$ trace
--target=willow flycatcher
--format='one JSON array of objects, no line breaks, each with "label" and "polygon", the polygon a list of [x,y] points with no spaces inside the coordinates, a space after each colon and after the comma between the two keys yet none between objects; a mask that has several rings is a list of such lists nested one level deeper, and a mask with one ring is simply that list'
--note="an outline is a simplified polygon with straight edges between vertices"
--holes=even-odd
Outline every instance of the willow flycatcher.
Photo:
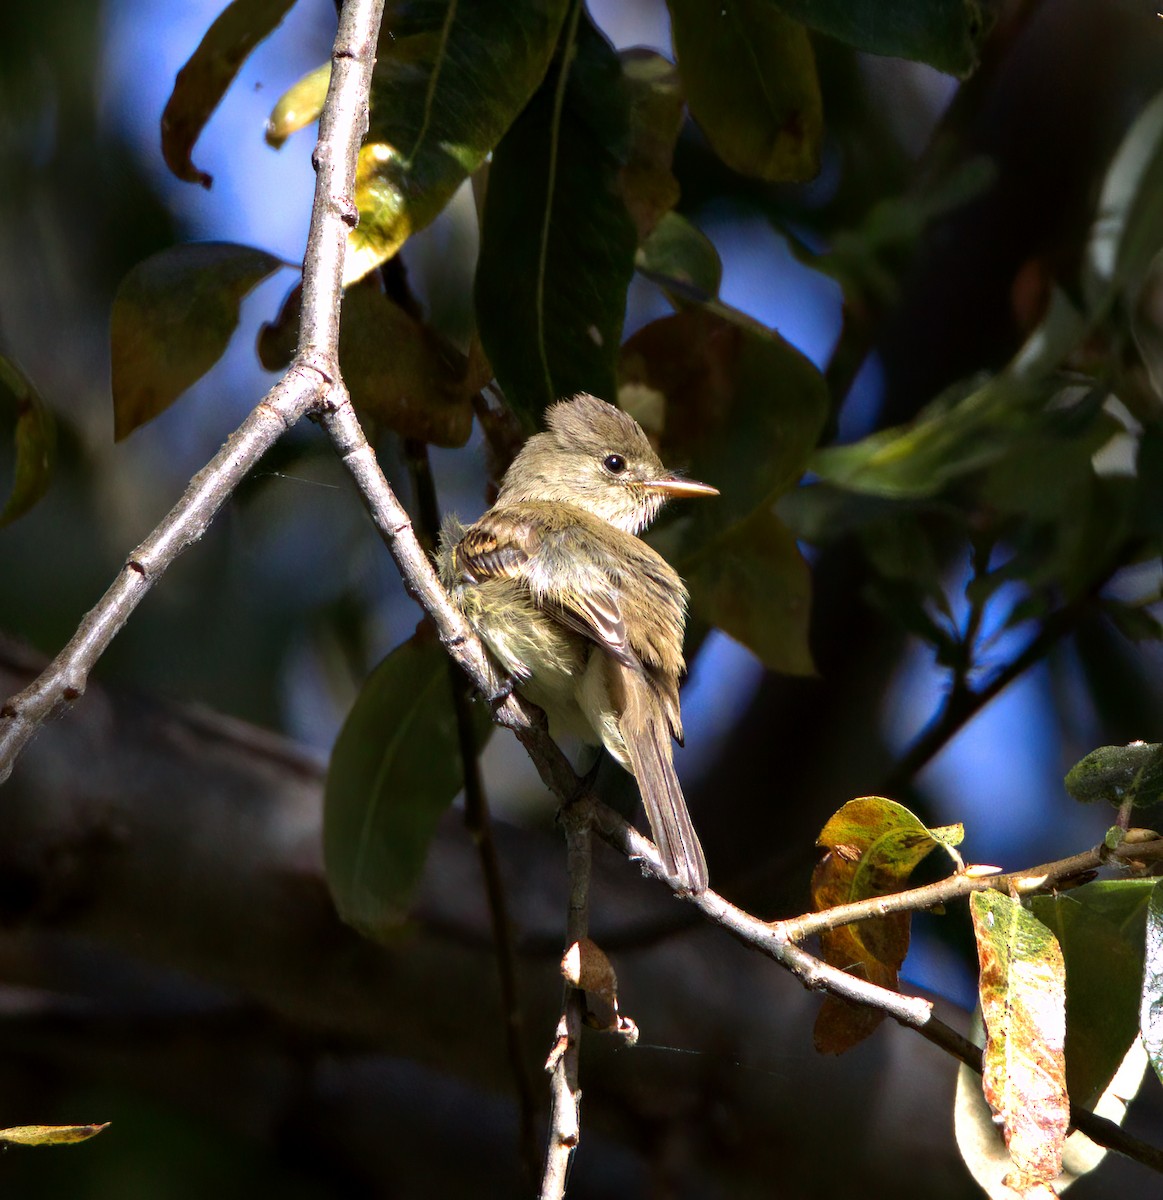
[{"label": "willow flycatcher", "polygon": [[592,395],[582,394],[547,409],[547,431],[530,437],[505,474],[495,506],[469,528],[450,516],[443,525],[439,558],[440,576],[461,610],[510,677],[519,692],[547,712],[551,734],[572,733],[593,744],[600,742],[637,780],[651,828],[667,871],[693,894],[707,888],[707,867],[673,764],[671,739],[683,742],[678,685],[685,668],[682,649],[688,595],[681,578],[661,556],[638,537],[669,497],[717,495],[717,489],[666,471],[640,426],[630,416]]}]

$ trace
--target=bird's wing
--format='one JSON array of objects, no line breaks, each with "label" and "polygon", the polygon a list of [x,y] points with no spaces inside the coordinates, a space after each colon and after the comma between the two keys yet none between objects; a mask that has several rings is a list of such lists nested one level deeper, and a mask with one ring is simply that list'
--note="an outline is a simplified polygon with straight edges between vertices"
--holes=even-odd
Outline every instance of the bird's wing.
[{"label": "bird's wing", "polygon": [[511,579],[528,587],[538,606],[568,627],[593,642],[628,667],[641,670],[641,664],[628,639],[618,587],[610,572],[611,554],[582,515],[576,522],[562,522],[559,505],[551,520],[533,503],[493,508],[465,532],[454,552],[457,569],[466,582],[481,583],[489,579]]}]

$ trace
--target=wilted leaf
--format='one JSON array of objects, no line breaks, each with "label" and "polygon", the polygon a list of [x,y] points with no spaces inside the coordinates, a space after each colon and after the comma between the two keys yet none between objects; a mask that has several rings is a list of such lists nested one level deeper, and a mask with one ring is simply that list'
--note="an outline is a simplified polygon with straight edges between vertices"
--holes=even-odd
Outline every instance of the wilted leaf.
[{"label": "wilted leaf", "polygon": [[1145,926],[1145,955],[1140,1006],[1141,1031],[1146,1049],[1157,1076],[1163,1081],[1163,883],[1155,882],[1150,893]]},{"label": "wilted leaf", "polygon": [[[355,195],[360,221],[350,235],[344,283],[351,283],[394,255],[411,234],[428,225],[443,209],[464,180],[482,164],[542,82],[556,47],[569,0],[476,0],[468,5],[439,0],[405,0],[390,6],[383,19],[372,86],[370,128],[358,158]],[[522,231],[530,239],[531,225]]]},{"label": "wilted leaf", "polygon": [[994,4],[989,0],[771,0],[773,6],[816,30],[865,52],[920,61],[964,79],[977,67],[979,47],[993,23]]},{"label": "wilted leaf", "polygon": [[[387,937],[403,920],[440,819],[463,783],[447,656],[439,643],[417,636],[394,649],[367,679],[335,743],[325,785],[323,838],[325,871],[333,899],[342,919],[373,939]],[[491,727],[482,708],[480,742]]]},{"label": "wilted leaf", "polygon": [[0,1130],[0,1142],[32,1146],[71,1144],[88,1140],[108,1127],[109,1122],[99,1124],[77,1125],[35,1125],[11,1127]]},{"label": "wilted leaf", "polygon": [[[1018,1194],[1004,1182],[1014,1169],[1003,1136],[983,1095],[980,1075],[962,1064],[958,1072],[954,1112],[955,1135],[959,1151],[971,1175],[991,1200],[1015,1200]],[[1147,1057],[1140,1041],[1134,1041],[1110,1084],[1093,1109],[1095,1115],[1121,1126],[1124,1122],[1128,1103],[1140,1088],[1147,1065]],[[1108,1149],[1092,1141],[1077,1129],[1067,1136],[1063,1151],[1063,1172],[1053,1184],[1053,1194],[1062,1195],[1071,1184],[1100,1165]],[[1043,1190],[1042,1195],[1049,1199],[1049,1193]]]},{"label": "wilted leaf", "polygon": [[722,265],[717,251],[708,237],[678,213],[669,212],[663,215],[639,249],[636,259],[636,268],[664,289],[677,283],[694,289],[701,300],[717,296],[722,276]]},{"label": "wilted leaf", "polygon": [[639,241],[646,239],[662,217],[672,209],[679,199],[679,185],[671,170],[674,148],[684,117],[684,102],[677,70],[673,64],[653,51],[637,47],[619,53],[629,109],[629,148],[627,160],[620,173],[620,190],[628,211],[636,224]]},{"label": "wilted leaf", "polygon": [[732,528],[703,553],[683,562],[683,573],[692,594],[692,605],[702,618],[748,647],[770,669],[793,675],[810,675],[816,673],[807,642],[811,602],[811,575],[791,534],[773,512],[762,510]]},{"label": "wilted leaf", "polygon": [[1092,751],[1070,769],[1065,778],[1065,788],[1073,799],[1085,804],[1104,800],[1117,808],[1129,800],[1138,808],[1157,802],[1163,792],[1163,743],[1134,742],[1124,746],[1105,746]]},{"label": "wilted leaf", "polygon": [[[817,911],[904,889],[913,870],[936,846],[952,847],[959,843],[963,834],[961,825],[929,829],[904,806],[882,797],[864,797],[846,803],[826,824],[816,843],[827,851],[812,874],[812,901]],[[910,914],[904,911],[820,933],[820,951],[825,961],[879,985],[894,989],[909,946]],[[882,1013],[848,1004],[829,995],[822,1006],[815,1026],[815,1045],[820,1052],[840,1053],[865,1039],[883,1019]]]},{"label": "wilted leaf", "polygon": [[15,455],[13,478],[7,497],[0,509],[0,527],[7,525],[29,510],[44,494],[48,487],[55,463],[56,427],[51,412],[27,377],[9,360],[0,355],[0,396],[6,408],[10,403],[15,411],[14,447]]},{"label": "wilted leaf", "polygon": [[[620,60],[585,15],[581,15],[571,39],[572,26],[541,88],[497,147],[489,172],[475,290],[476,310],[481,339],[508,401],[521,413],[528,428],[536,427],[541,410],[557,399],[583,390],[610,400],[616,395],[614,373],[636,243],[635,227],[616,188],[629,148],[628,103]],[[559,78],[564,63],[569,76],[563,89]]]},{"label": "wilted leaf", "polygon": [[112,388],[116,436],[119,440],[166,409],[221,357],[237,326],[242,299],[260,282],[285,264],[261,250],[239,245],[207,242],[174,246],[136,265],[123,279],[114,298],[111,323]]},{"label": "wilted leaf", "polygon": [[736,172],[773,182],[810,179],[817,173],[823,126],[822,103],[810,39],[804,26],[782,15],[769,0],[668,0],[674,48],[690,110],[719,157]]},{"label": "wilted leaf", "polygon": [[1067,892],[1030,898],[1031,912],[1055,934],[1063,952],[1066,972],[1067,1033],[1065,1046],[1068,1088],[1071,1099],[1089,1110],[1106,1089],[1139,1032],[1139,1013],[1143,968],[1143,941],[1146,910],[1153,880],[1121,879],[1093,882]]},{"label": "wilted leaf", "polygon": [[1014,1169],[1006,1181],[1016,1192],[1034,1194],[1057,1178],[1062,1168],[1062,1152],[1070,1117],[1064,1062],[1065,1019],[1065,971],[1061,949],[1052,932],[1016,901],[994,890],[973,894],[971,908],[980,966],[980,998],[987,1036],[983,1062],[983,1090],[988,1103],[1001,1122]]},{"label": "wilted leaf", "polygon": [[279,25],[294,0],[234,0],[215,20],[192,56],[179,72],[161,120],[162,151],[165,162],[178,178],[210,188],[213,178],[192,163],[191,152],[206,122],[220,101],[243,63],[256,46]]}]

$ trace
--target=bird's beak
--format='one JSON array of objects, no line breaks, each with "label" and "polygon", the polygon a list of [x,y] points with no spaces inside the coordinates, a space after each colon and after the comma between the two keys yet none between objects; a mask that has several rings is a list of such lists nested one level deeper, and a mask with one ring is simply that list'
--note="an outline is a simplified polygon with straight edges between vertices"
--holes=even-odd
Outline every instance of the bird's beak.
[{"label": "bird's beak", "polygon": [[642,486],[647,489],[667,497],[687,497],[714,496],[720,494],[718,489],[710,485],[676,476],[665,476],[654,480],[646,481]]}]

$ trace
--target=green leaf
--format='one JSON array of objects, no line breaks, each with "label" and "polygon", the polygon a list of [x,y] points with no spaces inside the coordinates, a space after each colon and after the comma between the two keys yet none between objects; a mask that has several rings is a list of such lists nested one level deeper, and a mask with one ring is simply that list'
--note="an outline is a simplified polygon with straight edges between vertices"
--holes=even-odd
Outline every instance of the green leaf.
[{"label": "green leaf", "polygon": [[684,575],[691,591],[692,605],[702,618],[748,647],[770,669],[793,675],[814,675],[815,669],[807,642],[811,602],[811,576],[792,535],[773,513],[762,510],[732,528],[704,554],[684,563]]},{"label": "green leaf", "polygon": [[443,209],[466,178],[479,169],[541,84],[555,50],[569,0],[475,0],[472,4],[442,0],[407,0],[391,6],[383,21],[372,85],[370,128],[358,158],[355,193],[360,223],[350,234],[344,283],[351,283],[394,255],[411,234],[427,226]]},{"label": "green leaf", "polygon": [[[902,890],[916,866],[938,845],[950,850],[964,835],[960,825],[929,829],[904,806],[882,797],[864,797],[847,802],[826,824],[816,843],[828,851],[814,870],[811,883],[813,906],[817,911]],[[902,912],[821,932],[819,949],[824,960],[884,987],[895,989],[910,940],[910,913]],[[884,1017],[882,1013],[827,997],[817,1018],[813,1040],[821,1052],[840,1053],[868,1037]]]},{"label": "green leaf", "polygon": [[73,1144],[87,1140],[95,1136],[108,1127],[109,1122],[99,1124],[77,1125],[35,1125],[11,1127],[0,1130],[0,1142],[31,1146]]},{"label": "green leaf", "polygon": [[498,146],[489,171],[475,289],[475,304],[482,343],[507,398],[533,429],[542,410],[556,399],[584,391],[612,400],[615,395],[615,368],[636,244],[636,230],[618,190],[620,171],[627,159],[629,144],[628,104],[621,64],[605,40],[578,8],[559,55],[540,89]]},{"label": "green leaf", "polygon": [[812,28],[863,51],[924,62],[944,72],[963,78],[972,73],[978,64],[979,48],[993,23],[995,4],[990,0],[771,0],[773,6]]},{"label": "green leaf", "polygon": [[722,267],[718,253],[710,239],[689,221],[675,212],[667,212],[659,221],[639,249],[636,259],[636,269],[666,290],[677,284],[694,291],[699,299],[708,299],[717,295],[721,283]]},{"label": "green leaf", "polygon": [[1141,994],[1140,1022],[1142,1035],[1150,1060],[1159,1079],[1163,1082],[1163,882],[1149,881],[1153,883],[1149,896],[1145,933],[1145,958]]},{"label": "green leaf", "polygon": [[1019,1194],[1050,1183],[1061,1173],[1063,1148],[1069,1123],[1069,1098],[1066,1087],[1064,1048],[1066,1025],[1065,969],[1062,951],[1053,933],[1018,902],[995,890],[974,893],[970,902],[980,967],[980,998],[987,1036],[983,1062],[983,1086],[986,1099],[1002,1126],[1014,1169],[1007,1183]]},{"label": "green leaf", "polygon": [[213,23],[195,52],[179,72],[162,117],[161,126],[163,159],[179,179],[209,188],[213,177],[195,166],[191,157],[192,149],[206,123],[247,57],[280,23],[295,0],[233,0]]},{"label": "green leaf", "polygon": [[878,432],[850,445],[824,448],[814,456],[810,468],[827,481],[857,491],[894,498],[931,497],[955,479],[994,463],[1021,439],[1030,436],[1044,420],[1059,421],[1067,414],[1047,408],[1062,392],[1062,382],[1054,378],[1029,378],[1005,371],[966,394],[963,387],[950,390],[926,406],[910,424]]},{"label": "green leaf", "polygon": [[810,39],[804,26],[782,15],[768,0],[668,0],[674,47],[690,109],[717,155],[734,171],[771,182],[808,180],[818,172],[823,125],[822,101]]},{"label": "green leaf", "polygon": [[1128,287],[1134,287],[1142,280],[1157,252],[1163,247],[1163,210],[1157,200],[1163,187],[1163,92],[1159,93],[1145,106],[1129,130],[1110,165],[1105,178],[1087,248],[1084,285],[1091,313],[1101,313],[1116,295]]},{"label": "green leaf", "polygon": [[1118,1069],[1139,1030],[1139,1011],[1143,974],[1143,938],[1145,915],[1155,881],[1126,879],[1094,882],[1067,892],[1031,898],[1028,903],[1033,914],[1055,934],[1064,954],[1066,977],[1066,1057],[1068,1090],[1072,1100],[1090,1110]]},{"label": "green leaf", "polygon": [[0,355],[0,399],[15,410],[14,446],[15,452],[13,479],[6,499],[0,509],[0,527],[10,524],[30,509],[46,493],[54,469],[56,454],[56,426],[50,410],[26,376],[9,360]]},{"label": "green leaf", "polygon": [[[323,832],[325,876],[341,919],[371,938],[386,938],[403,921],[441,817],[463,784],[447,654],[437,642],[417,636],[395,648],[367,679],[340,732],[332,754],[325,787]],[[482,711],[479,742],[487,736],[487,715]]]},{"label": "green leaf", "polygon": [[680,188],[671,168],[675,144],[684,119],[684,102],[677,70],[671,62],[651,50],[638,47],[619,52],[629,112],[629,148],[627,160],[620,173],[620,191],[637,229],[639,241],[643,241],[679,200]]},{"label": "green leaf", "polygon": [[304,128],[318,118],[323,108],[330,82],[331,64],[326,63],[303,76],[279,99],[269,118],[265,132],[265,141],[275,149],[279,149],[292,134]]},{"label": "green leaf", "polygon": [[286,264],[255,248],[232,244],[207,242],[174,246],[136,265],[123,279],[114,298],[111,324],[112,390],[117,441],[165,410],[221,357],[237,326],[241,301],[257,284]]},{"label": "green leaf", "polygon": [[1115,807],[1120,807],[1129,800],[1139,808],[1158,802],[1163,794],[1163,744],[1138,741],[1125,746],[1106,746],[1095,749],[1074,765],[1065,776],[1065,787],[1070,796],[1081,803],[1105,801]]}]

